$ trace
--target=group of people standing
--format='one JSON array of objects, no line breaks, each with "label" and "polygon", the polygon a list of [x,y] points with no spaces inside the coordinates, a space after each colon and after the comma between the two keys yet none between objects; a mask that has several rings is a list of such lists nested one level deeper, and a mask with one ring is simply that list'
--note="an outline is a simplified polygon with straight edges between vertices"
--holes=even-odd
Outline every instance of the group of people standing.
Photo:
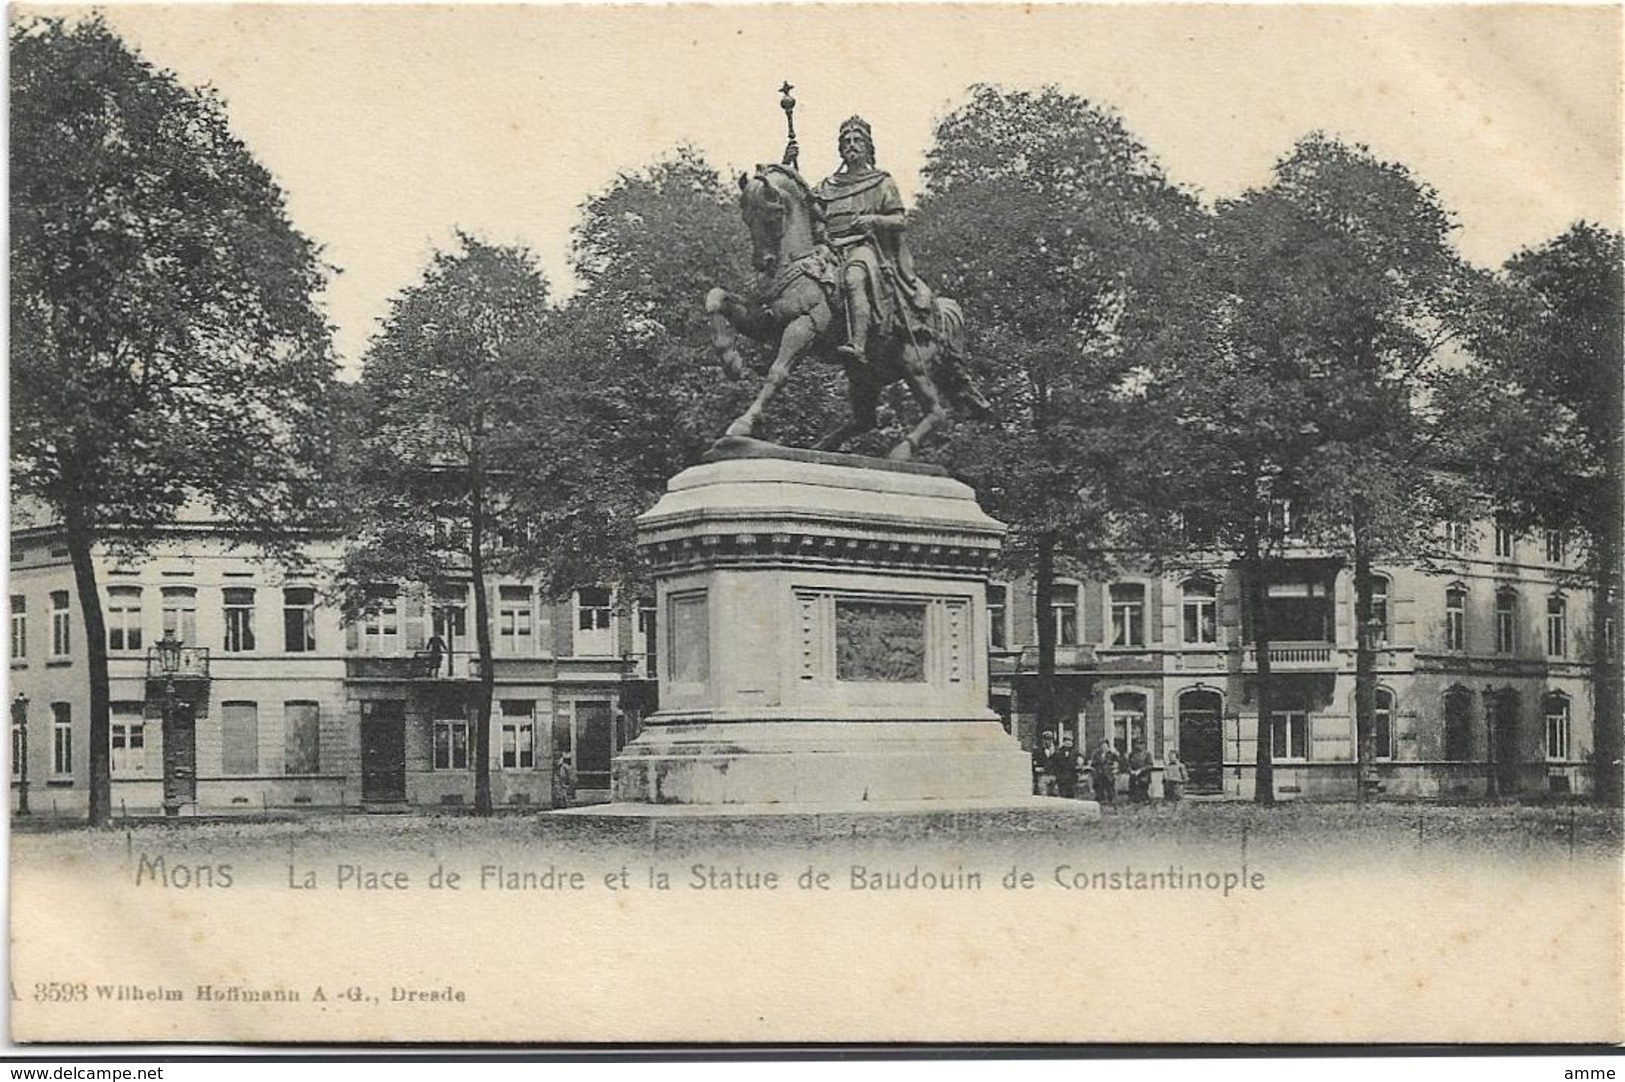
[{"label": "group of people standing", "polygon": [[[1058,738],[1052,730],[1043,732],[1032,756],[1035,795],[1078,799],[1080,783],[1087,781],[1092,788],[1094,799],[1103,804],[1115,804],[1118,775],[1127,774],[1129,802],[1148,803],[1153,770],[1156,765],[1143,740],[1136,740],[1125,758],[1109,739],[1103,739],[1087,757],[1076,747],[1072,732],[1063,730]],[[1163,768],[1163,800],[1171,802],[1179,801],[1188,774],[1175,749],[1169,749]]]}]

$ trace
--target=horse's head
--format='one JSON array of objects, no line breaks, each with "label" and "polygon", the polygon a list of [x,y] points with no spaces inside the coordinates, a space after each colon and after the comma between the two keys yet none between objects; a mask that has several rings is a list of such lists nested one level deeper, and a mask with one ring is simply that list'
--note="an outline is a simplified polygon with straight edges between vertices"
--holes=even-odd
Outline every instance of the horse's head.
[{"label": "horse's head", "polygon": [[777,262],[788,210],[783,196],[771,182],[764,168],[759,166],[754,175],[741,174],[739,178],[741,210],[752,240],[752,264],[759,271],[765,272],[771,270]]},{"label": "horse's head", "polygon": [[800,235],[810,229],[807,208],[810,197],[805,185],[795,173],[783,166],[759,165],[753,174],[741,174],[739,180],[742,213],[752,239],[753,253],[752,262],[757,270],[765,272],[773,269],[779,262],[787,234],[794,233],[790,242],[802,247],[810,247],[810,240]]}]

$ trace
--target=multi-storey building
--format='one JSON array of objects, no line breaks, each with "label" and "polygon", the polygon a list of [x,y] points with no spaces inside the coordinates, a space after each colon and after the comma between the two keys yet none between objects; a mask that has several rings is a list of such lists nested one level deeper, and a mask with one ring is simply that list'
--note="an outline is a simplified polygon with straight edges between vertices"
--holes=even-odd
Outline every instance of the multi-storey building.
[{"label": "multi-storey building", "polygon": [[[1593,660],[1616,644],[1592,642],[1593,593],[1560,533],[1521,536],[1495,526],[1453,529],[1427,568],[1381,568],[1375,591],[1376,653],[1375,769],[1364,784],[1395,797],[1480,797],[1586,792],[1590,787],[1595,712]],[[1143,738],[1159,763],[1176,748],[1191,771],[1191,791],[1252,796],[1260,721],[1254,695],[1258,660],[1238,573],[1226,560],[1168,578],[1125,571],[1108,581],[1060,581],[1051,614],[1056,628],[1059,719],[1084,748],[1110,738],[1120,750]],[[1352,798],[1358,785],[1354,698],[1357,637],[1352,570],[1341,559],[1300,548],[1276,564],[1268,590],[1274,701],[1265,726],[1278,798]],[[1029,747],[1036,730],[1036,612],[1031,582],[1020,581],[990,587],[995,705]]]},{"label": "multi-storey building", "polygon": [[[469,587],[382,587],[374,615],[347,626],[328,593],[340,552],[335,542],[312,542],[297,570],[263,560],[201,524],[180,527],[136,559],[103,552],[96,557],[108,641],[113,808],[130,814],[200,810],[472,804],[475,762],[470,743],[479,672]],[[492,795],[497,806],[549,807],[567,799],[556,768],[562,755],[572,756],[576,799],[607,797],[610,758],[632,736],[653,695],[652,610],[600,589],[583,589],[564,602],[548,601],[528,582],[499,578],[489,585],[495,691],[490,722]],[[20,524],[14,517],[9,575],[13,807],[26,798],[33,814],[85,815],[89,774],[89,685],[84,627],[66,547],[55,527]]]}]

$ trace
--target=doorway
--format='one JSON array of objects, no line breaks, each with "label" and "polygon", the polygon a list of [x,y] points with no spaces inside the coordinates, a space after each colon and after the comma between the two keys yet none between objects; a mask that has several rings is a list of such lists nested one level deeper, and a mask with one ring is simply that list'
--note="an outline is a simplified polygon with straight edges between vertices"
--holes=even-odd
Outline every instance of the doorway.
[{"label": "doorway", "polygon": [[1222,699],[1217,691],[1193,690],[1185,693],[1179,700],[1179,737],[1178,750],[1190,776],[1185,791],[1194,794],[1213,794],[1223,791],[1223,768]]},{"label": "doorway", "polygon": [[611,762],[613,751],[612,705],[606,701],[578,701],[575,705],[575,764],[578,790],[608,790],[610,786]]},{"label": "doorway", "polygon": [[366,802],[398,803],[406,800],[405,769],[405,703],[400,701],[385,700],[364,704],[361,728],[362,800]]},{"label": "doorway", "polygon": [[1514,794],[1518,789],[1521,760],[1519,739],[1518,710],[1518,696],[1511,692],[1503,692],[1495,696],[1493,710],[1493,767],[1498,793],[1503,796]]}]

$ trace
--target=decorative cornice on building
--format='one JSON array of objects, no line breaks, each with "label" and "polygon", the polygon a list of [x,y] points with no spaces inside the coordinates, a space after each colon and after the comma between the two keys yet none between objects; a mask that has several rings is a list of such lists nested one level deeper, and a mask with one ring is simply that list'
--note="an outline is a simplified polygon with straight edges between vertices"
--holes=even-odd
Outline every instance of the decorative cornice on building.
[{"label": "decorative cornice on building", "polygon": [[998,556],[997,545],[954,536],[905,541],[880,534],[781,531],[768,533],[711,533],[653,540],[641,547],[646,560],[661,569],[783,566],[787,568],[857,567],[892,572],[925,571],[984,575]]}]

